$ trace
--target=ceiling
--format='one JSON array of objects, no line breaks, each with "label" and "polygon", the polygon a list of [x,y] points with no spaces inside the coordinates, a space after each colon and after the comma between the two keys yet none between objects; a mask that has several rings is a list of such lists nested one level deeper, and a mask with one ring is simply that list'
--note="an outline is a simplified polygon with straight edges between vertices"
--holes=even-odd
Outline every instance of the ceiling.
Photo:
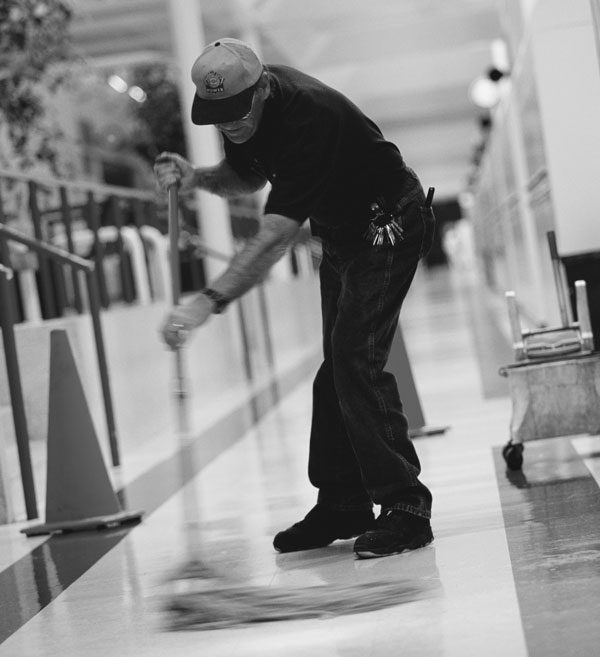
[{"label": "ceiling", "polygon": [[75,45],[89,62],[107,69],[125,64],[156,59],[173,59],[174,48],[171,36],[169,2],[199,2],[207,42],[225,36],[244,38],[259,46],[265,62],[289,64],[317,77],[346,94],[380,125],[386,136],[397,144],[408,162],[419,174],[425,186],[436,186],[439,199],[455,197],[465,188],[475,148],[480,139],[479,112],[469,100],[468,89],[471,82],[492,66],[492,42],[503,35],[496,0],[81,0],[74,3],[73,36]]}]

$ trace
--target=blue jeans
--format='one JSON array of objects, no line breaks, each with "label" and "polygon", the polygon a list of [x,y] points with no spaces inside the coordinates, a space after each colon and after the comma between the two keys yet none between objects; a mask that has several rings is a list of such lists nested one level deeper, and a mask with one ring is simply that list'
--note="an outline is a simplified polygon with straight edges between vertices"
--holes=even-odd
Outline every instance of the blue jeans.
[{"label": "blue jeans", "polygon": [[403,409],[394,375],[385,371],[402,304],[415,274],[419,260],[428,252],[432,244],[435,219],[432,210],[423,206],[424,196],[420,195],[403,209],[404,239],[393,245],[375,246],[363,239],[345,244],[323,236],[323,256],[320,272],[324,360],[315,378],[313,388],[313,409],[309,461],[309,479],[319,491],[318,502],[337,509],[352,509],[376,504],[405,511],[426,518],[431,516],[432,495],[428,489],[418,478],[421,469],[417,454],[408,434],[408,422]]}]

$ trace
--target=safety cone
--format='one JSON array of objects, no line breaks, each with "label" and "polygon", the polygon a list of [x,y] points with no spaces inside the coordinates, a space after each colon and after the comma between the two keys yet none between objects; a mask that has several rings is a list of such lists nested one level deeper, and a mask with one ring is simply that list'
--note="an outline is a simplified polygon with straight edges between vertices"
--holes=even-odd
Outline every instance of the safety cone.
[{"label": "safety cone", "polygon": [[410,429],[409,436],[414,437],[446,433],[449,426],[427,426],[412,372],[400,325],[398,325],[393,341],[388,361],[387,368],[395,376],[405,415],[408,417]]},{"label": "safety cone", "polygon": [[79,531],[112,527],[125,523],[139,522],[143,513],[122,511],[111,485],[66,331],[62,329],[51,331],[50,380],[47,455],[46,522],[20,530],[28,536],[58,532]]}]

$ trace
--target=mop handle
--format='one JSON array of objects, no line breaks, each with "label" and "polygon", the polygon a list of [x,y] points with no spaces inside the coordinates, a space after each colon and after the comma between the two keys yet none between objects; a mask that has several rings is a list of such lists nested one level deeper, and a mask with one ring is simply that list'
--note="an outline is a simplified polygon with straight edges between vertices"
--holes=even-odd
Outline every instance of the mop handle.
[{"label": "mop handle", "polygon": [[[173,183],[168,188],[168,221],[170,244],[170,259],[172,287],[172,303],[174,308],[179,302],[180,296],[179,237],[178,205],[177,201],[178,195],[177,184]],[[177,402],[178,430],[181,436],[187,436],[189,429],[187,398],[188,394],[182,354],[181,345],[177,345],[174,349],[175,363],[175,395]]]},{"label": "mop handle", "polygon": [[178,198],[177,184],[173,183],[168,188],[168,223],[170,250],[171,288],[172,306],[178,305],[180,297],[180,291],[181,287],[180,278],[179,249],[179,230],[178,209],[177,196]]},{"label": "mop handle", "polygon": [[[181,290],[180,275],[179,248],[179,230],[178,207],[177,199],[178,199],[177,183],[173,183],[168,188],[168,222],[170,249],[171,289],[172,304],[175,308],[179,303]],[[180,347],[176,348],[177,356],[177,371],[181,376]],[[184,330],[182,325],[181,330]]]}]

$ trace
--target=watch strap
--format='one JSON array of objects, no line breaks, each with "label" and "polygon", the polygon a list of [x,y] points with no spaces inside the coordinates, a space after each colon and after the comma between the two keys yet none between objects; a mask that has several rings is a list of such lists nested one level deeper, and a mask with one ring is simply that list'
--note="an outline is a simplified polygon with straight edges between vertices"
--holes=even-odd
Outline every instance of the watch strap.
[{"label": "watch strap", "polygon": [[214,302],[215,306],[214,310],[214,314],[218,314],[222,313],[230,302],[225,296],[215,290],[211,288],[204,288],[201,292],[203,295],[209,298]]}]

